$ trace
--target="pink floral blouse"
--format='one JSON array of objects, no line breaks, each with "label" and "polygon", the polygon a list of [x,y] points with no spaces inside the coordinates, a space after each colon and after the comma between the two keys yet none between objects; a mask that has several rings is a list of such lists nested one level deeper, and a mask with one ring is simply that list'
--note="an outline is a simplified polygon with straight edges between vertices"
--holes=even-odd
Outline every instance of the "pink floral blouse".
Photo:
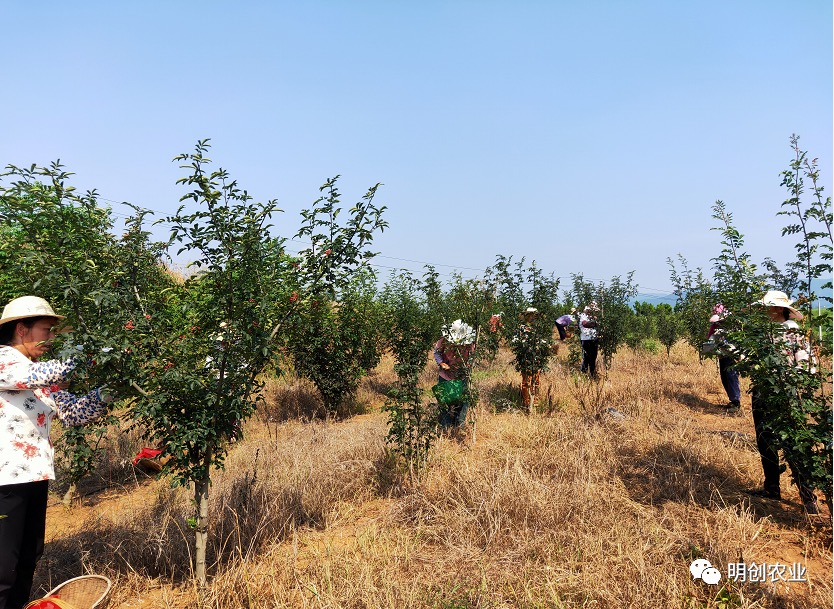
[{"label": "pink floral blouse", "polygon": [[98,418],[105,412],[107,405],[102,401],[100,391],[96,390],[80,397],[59,389],[58,384],[66,380],[75,366],[75,362],[55,360],[33,362],[13,347],[0,346],[0,486],[44,480],[54,480],[54,452],[50,438],[51,420],[56,415],[63,424],[73,426],[84,424]]}]

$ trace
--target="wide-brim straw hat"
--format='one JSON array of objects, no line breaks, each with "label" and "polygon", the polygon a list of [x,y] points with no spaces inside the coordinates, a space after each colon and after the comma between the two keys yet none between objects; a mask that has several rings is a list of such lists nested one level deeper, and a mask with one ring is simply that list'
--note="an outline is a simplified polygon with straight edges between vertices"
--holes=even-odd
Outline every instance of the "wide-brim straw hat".
[{"label": "wide-brim straw hat", "polygon": [[792,306],[793,303],[784,292],[773,290],[770,291],[766,292],[762,299],[758,300],[754,304],[770,307],[786,308],[790,310],[789,319],[802,320],[804,315]]},{"label": "wide-brim straw hat", "polygon": [[38,317],[52,317],[59,321],[65,319],[65,316],[57,315],[47,301],[42,298],[35,296],[24,296],[12,300],[4,307],[2,315],[0,318],[0,326],[7,323],[23,319]]}]

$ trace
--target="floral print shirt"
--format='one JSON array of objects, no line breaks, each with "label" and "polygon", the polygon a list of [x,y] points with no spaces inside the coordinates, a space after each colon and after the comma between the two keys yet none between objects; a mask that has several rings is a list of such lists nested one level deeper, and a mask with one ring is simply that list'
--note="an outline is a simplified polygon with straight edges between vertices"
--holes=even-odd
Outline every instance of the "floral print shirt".
[{"label": "floral print shirt", "polygon": [[8,346],[0,346],[0,486],[54,479],[54,452],[50,438],[51,420],[56,415],[63,424],[73,426],[84,424],[100,417],[107,408],[99,390],[95,390],[84,396],[79,397],[59,389],[58,384],[66,380],[76,365],[73,361],[52,360],[40,362],[33,362],[15,348]]},{"label": "floral print shirt", "polygon": [[[579,314],[580,341],[597,340],[596,317],[587,314],[583,312]],[[591,325],[585,325],[587,324],[593,324]]]}]

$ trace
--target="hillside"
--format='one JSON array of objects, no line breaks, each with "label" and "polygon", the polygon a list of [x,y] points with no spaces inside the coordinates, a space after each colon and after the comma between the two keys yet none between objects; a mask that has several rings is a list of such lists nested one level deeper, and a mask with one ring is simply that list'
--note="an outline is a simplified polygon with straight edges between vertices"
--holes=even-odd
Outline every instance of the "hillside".
[{"label": "hillside", "polygon": [[[267,404],[246,426],[244,439],[232,446],[225,471],[216,474],[212,492],[212,578],[206,590],[197,590],[188,578],[190,495],[127,465],[140,444],[133,431],[111,440],[108,461],[87,483],[82,506],[66,509],[54,497],[49,510],[46,550],[34,583],[41,589],[87,571],[105,574],[115,582],[109,608],[374,607],[500,608],[505,607],[681,607],[798,608],[831,606],[831,514],[809,522],[787,475],[782,476],[783,502],[754,498],[744,492],[761,484],[761,467],[754,443],[748,394],[740,417],[727,416],[719,405],[726,401],[713,361],[700,362],[691,349],[680,343],[670,355],[620,352],[600,393],[571,377],[563,353],[543,379],[540,412],[528,416],[511,408],[519,380],[503,350],[494,364],[476,371],[481,397],[476,424],[463,439],[439,438],[423,481],[412,485],[400,477],[384,449],[386,418],[378,409],[394,377],[389,357],[366,379],[358,397],[368,411],[341,421],[310,421],[305,416],[317,403],[312,390],[298,381],[272,382]],[[774,581],[727,583],[729,563],[805,566],[805,582]],[[694,558],[707,558],[723,574],[720,586],[693,580],[688,567]],[[434,380],[428,365],[423,379],[427,388]]]}]

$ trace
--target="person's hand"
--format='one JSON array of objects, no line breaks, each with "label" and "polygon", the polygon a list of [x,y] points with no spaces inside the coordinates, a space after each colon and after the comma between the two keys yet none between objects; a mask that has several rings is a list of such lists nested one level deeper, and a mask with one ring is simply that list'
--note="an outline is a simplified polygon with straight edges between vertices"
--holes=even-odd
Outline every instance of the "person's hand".
[{"label": "person's hand", "polygon": [[106,385],[104,385],[98,388],[98,393],[99,399],[103,402],[108,404],[112,402],[116,399],[115,393]]},{"label": "person's hand", "polygon": [[449,364],[443,362],[441,363],[440,364],[440,368],[444,370],[449,370],[450,368]]}]

